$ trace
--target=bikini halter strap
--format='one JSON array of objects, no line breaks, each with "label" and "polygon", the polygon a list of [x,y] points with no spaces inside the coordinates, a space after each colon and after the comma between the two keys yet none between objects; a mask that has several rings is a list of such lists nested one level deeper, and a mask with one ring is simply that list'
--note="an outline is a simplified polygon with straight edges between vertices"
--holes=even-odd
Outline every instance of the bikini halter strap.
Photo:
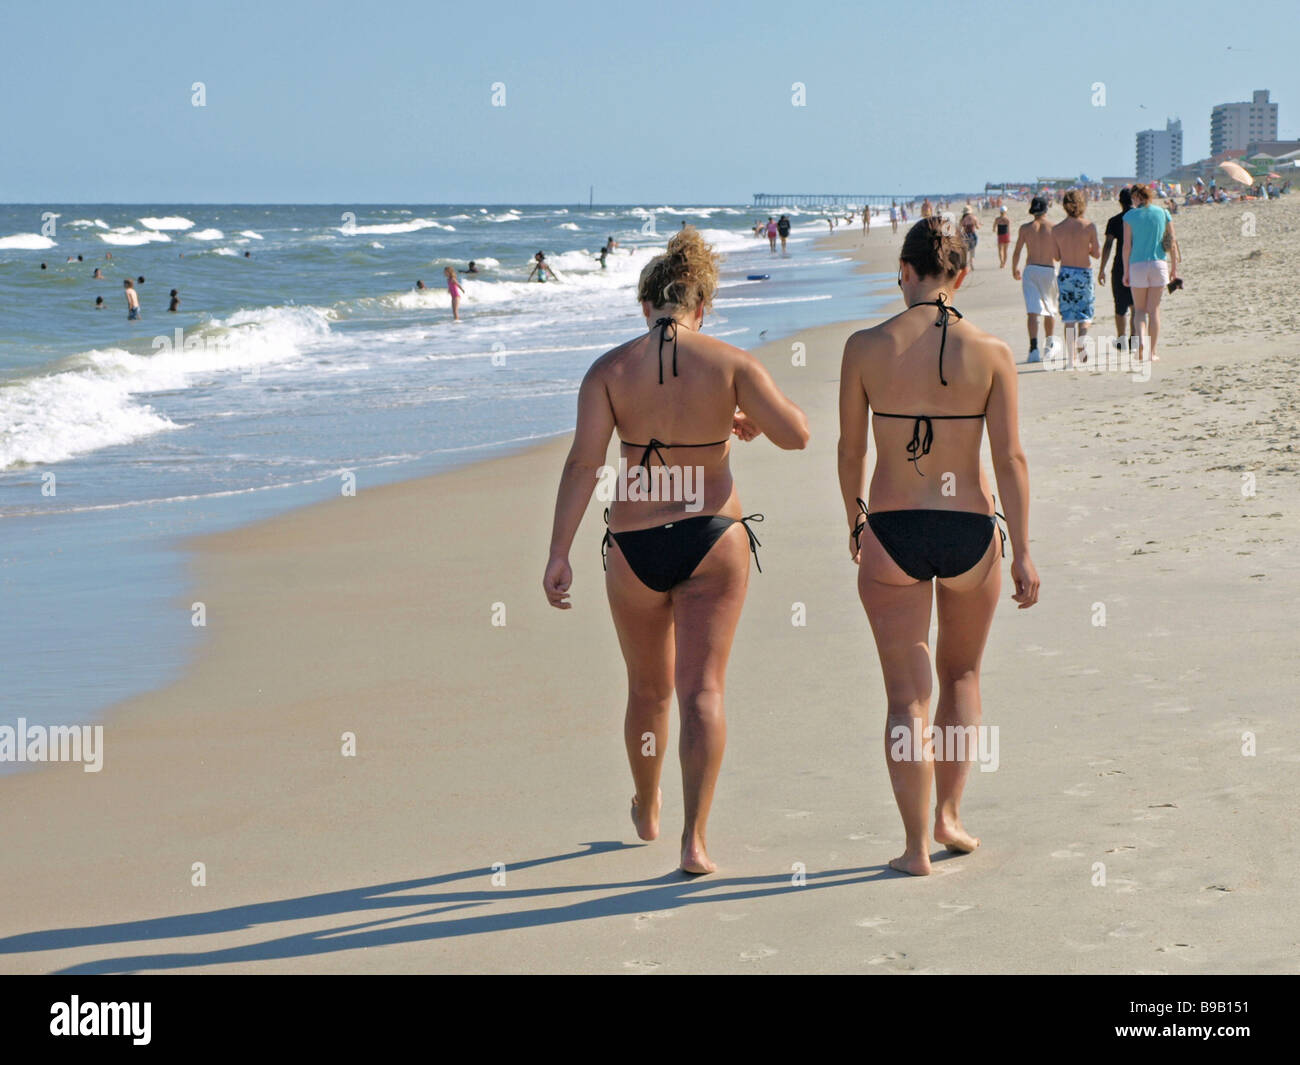
[{"label": "bikini halter strap", "polygon": [[671,327],[672,353],[672,372],[674,377],[678,376],[677,365],[677,337],[678,325],[675,319],[670,317],[661,317],[653,324],[661,330],[658,353],[659,365],[659,383],[663,385],[663,348],[666,341],[669,337],[669,330]]},{"label": "bikini halter strap", "polygon": [[939,374],[942,385],[947,386],[948,384],[943,374],[943,359],[950,316],[954,316],[960,321],[964,316],[944,300],[944,296],[941,292],[934,301],[922,301],[909,305],[909,309],[919,306],[935,306],[940,310],[935,325],[942,329],[941,342],[939,353]]}]

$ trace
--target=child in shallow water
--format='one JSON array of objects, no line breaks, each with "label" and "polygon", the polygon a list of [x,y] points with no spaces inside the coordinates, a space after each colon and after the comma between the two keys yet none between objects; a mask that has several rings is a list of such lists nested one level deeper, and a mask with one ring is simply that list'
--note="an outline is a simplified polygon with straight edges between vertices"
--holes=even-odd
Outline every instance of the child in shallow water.
[{"label": "child in shallow water", "polygon": [[458,311],[460,300],[465,292],[459,282],[454,268],[448,266],[444,270],[453,313],[453,320],[460,321]]}]

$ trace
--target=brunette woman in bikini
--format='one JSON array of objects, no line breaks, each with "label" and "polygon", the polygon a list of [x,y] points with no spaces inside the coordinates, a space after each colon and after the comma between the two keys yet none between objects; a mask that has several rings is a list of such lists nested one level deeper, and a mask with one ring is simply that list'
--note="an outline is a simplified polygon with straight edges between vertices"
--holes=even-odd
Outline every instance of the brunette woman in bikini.
[{"label": "brunette woman in bikini", "polygon": [[[950,303],[966,275],[966,245],[935,217],[913,225],[901,248],[899,281],[908,309],[878,326],[853,334],[846,343],[841,375],[839,475],[849,528],[849,555],[858,566],[858,589],[878,647],[888,705],[885,744],[891,783],[906,833],[906,850],[889,865],[914,876],[930,873],[928,804],[932,777],[938,789],[932,838],[954,852],[970,852],[980,843],[963,828],[958,808],[969,769],[969,760],[951,761],[949,745],[935,746],[935,759],[907,757],[920,746],[911,737],[927,735],[932,678],[928,640],[932,598],[937,602],[939,699],[933,725],[941,737],[980,723],[979,665],[999,594],[1003,546],[979,453],[985,424],[1010,536],[1015,599],[1023,610],[1038,601],[1039,580],[1028,550],[1028,469],[1018,434],[1016,367],[1008,345],[965,320]],[[866,503],[864,496],[869,411],[879,454]]]},{"label": "brunette woman in bikini", "polygon": [[[566,610],[572,581],[569,552],[616,430],[629,472],[621,477],[616,501],[608,511],[606,590],[627,669],[628,687],[624,733],[635,789],[630,815],[641,840],[657,839],[662,797],[659,787],[674,688],[681,717],[680,755],[685,813],[680,868],[699,875],[717,869],[706,850],[705,828],[725,746],[724,688],[726,665],[747,588],[750,552],[757,542],[742,509],[729,467],[730,436],[749,441],[764,432],[781,449],[802,449],[810,438],[804,413],[778,390],[764,366],[749,353],[699,332],[717,285],[716,258],[695,229],[686,227],[642,272],[638,294],[649,331],[599,357],[580,385],[576,431],[559,485],[549,559],[542,584],[551,605]],[[648,500],[633,486],[658,476],[659,486],[682,488],[690,473],[698,492],[693,501],[667,489]]]}]

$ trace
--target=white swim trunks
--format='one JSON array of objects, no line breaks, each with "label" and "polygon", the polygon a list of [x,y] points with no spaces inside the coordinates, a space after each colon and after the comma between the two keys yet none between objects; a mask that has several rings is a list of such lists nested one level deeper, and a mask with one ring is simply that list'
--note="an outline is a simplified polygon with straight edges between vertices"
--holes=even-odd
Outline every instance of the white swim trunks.
[{"label": "white swim trunks", "polygon": [[1024,267],[1022,275],[1022,288],[1027,313],[1055,318],[1059,316],[1057,293],[1057,279],[1055,267],[1050,266],[1029,264]]}]

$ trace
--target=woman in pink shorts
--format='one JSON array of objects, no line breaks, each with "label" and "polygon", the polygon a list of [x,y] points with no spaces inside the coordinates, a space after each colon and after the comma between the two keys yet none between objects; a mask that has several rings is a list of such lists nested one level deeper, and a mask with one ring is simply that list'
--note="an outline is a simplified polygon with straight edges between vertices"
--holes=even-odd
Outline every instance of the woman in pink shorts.
[{"label": "woman in pink shorts", "polygon": [[1151,361],[1156,361],[1158,357],[1155,352],[1159,333],[1159,307],[1164,286],[1179,287],[1173,284],[1178,278],[1178,248],[1174,239],[1172,218],[1167,210],[1152,203],[1152,193],[1148,187],[1140,184],[1131,187],[1132,208],[1123,215],[1123,240],[1124,284],[1131,288],[1133,300],[1132,335],[1138,339],[1137,361],[1143,359],[1142,326],[1146,326]]}]

